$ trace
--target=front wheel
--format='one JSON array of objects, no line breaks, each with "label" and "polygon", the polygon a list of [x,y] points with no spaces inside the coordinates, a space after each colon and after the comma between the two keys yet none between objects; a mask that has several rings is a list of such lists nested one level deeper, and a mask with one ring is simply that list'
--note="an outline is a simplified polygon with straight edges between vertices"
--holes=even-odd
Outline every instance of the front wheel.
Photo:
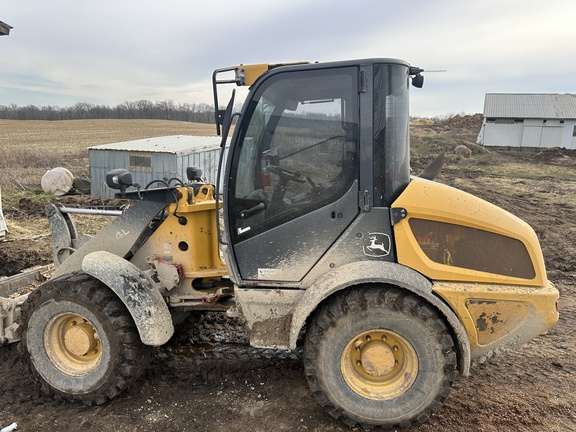
[{"label": "front wheel", "polygon": [[304,364],[309,385],[319,403],[327,408],[329,413],[350,426],[359,424],[364,427],[408,427],[414,423],[426,421],[430,412],[438,410],[449,393],[455,374],[456,358],[453,341],[446,325],[435,310],[419,297],[394,288],[384,287],[373,288],[362,287],[341,293],[321,306],[313,318],[307,332],[304,349]]},{"label": "front wheel", "polygon": [[101,404],[115,397],[142,373],[150,359],[150,349],[141,342],[135,325],[126,307],[110,289],[100,282],[85,274],[64,276],[47,282],[30,295],[22,310],[22,326],[21,349],[26,357],[34,377],[40,382],[45,393],[57,395],[72,401],[79,401],[89,405]]}]

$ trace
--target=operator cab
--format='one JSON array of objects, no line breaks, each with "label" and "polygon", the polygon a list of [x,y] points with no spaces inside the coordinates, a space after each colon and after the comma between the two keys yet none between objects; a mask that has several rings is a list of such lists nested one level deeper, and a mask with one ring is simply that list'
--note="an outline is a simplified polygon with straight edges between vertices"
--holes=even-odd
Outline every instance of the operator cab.
[{"label": "operator cab", "polygon": [[[229,266],[239,279],[251,286],[262,281],[294,284],[300,282],[331,248],[358,216],[371,211],[372,207],[387,207],[409,182],[408,101],[408,78],[420,71],[399,60],[382,59],[319,64],[275,65],[254,81],[236,126],[228,156],[224,189],[226,235],[235,260]],[[218,84],[234,82],[241,85],[249,67],[243,66],[235,81],[214,81],[215,92]],[[391,232],[391,223],[383,221],[382,233]]]}]

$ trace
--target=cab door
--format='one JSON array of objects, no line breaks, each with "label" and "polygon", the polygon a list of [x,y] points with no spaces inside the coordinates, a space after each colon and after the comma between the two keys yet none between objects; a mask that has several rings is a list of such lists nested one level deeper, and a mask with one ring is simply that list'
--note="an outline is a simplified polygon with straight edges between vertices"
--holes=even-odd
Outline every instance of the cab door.
[{"label": "cab door", "polygon": [[358,123],[359,111],[356,67],[345,67],[332,69],[313,69],[298,71],[275,71],[256,84],[235,135],[234,144],[230,151],[225,188],[225,218],[228,238],[234,262],[230,264],[244,282],[259,281],[296,282],[301,280],[339,237],[358,214],[359,130]]}]

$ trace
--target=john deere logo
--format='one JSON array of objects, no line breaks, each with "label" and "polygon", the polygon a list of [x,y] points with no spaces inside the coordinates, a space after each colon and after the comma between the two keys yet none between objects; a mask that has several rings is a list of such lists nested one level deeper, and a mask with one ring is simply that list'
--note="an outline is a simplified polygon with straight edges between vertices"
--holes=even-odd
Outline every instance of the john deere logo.
[{"label": "john deere logo", "polygon": [[370,244],[363,246],[363,250],[365,255],[371,257],[384,257],[390,254],[391,244],[390,235],[383,233],[370,233],[369,236]]}]

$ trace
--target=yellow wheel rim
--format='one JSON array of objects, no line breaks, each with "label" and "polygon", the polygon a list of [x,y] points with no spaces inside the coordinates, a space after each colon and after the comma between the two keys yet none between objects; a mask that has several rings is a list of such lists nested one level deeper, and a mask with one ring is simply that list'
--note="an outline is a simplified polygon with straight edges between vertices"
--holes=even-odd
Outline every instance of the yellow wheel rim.
[{"label": "yellow wheel rim", "polygon": [[395,398],[407,391],[412,385],[416,379],[418,370],[418,360],[415,350],[407,340],[393,331],[382,329],[374,329],[359,334],[350,340],[343,352],[341,358],[341,369],[344,379],[350,388],[363,397],[375,400],[383,400]]},{"label": "yellow wheel rim", "polygon": [[81,315],[72,313],[64,313],[52,318],[45,328],[44,337],[44,343],[47,355],[51,361],[60,371],[73,376],[84,376],[93,371],[98,365],[101,359],[102,352],[101,341],[97,331],[91,322]]}]

